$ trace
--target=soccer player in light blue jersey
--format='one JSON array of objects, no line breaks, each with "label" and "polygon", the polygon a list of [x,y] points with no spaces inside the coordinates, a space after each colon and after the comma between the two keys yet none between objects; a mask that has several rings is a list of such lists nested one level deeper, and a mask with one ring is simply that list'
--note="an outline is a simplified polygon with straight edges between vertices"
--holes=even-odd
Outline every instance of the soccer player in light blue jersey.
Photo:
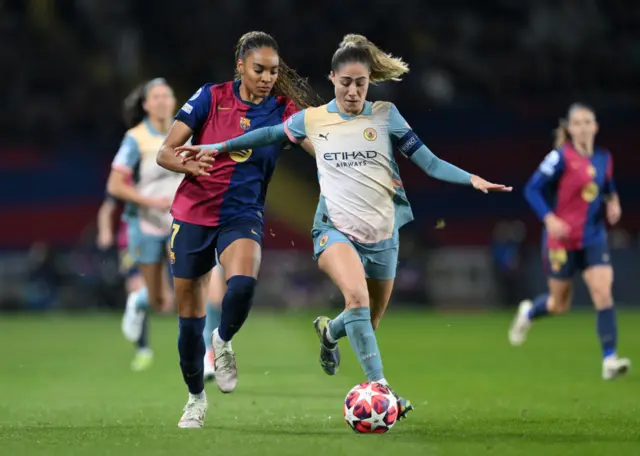
[{"label": "soccer player in light blue jersey", "polygon": [[[186,152],[186,158],[212,162],[216,153],[250,149],[289,140],[297,143],[308,138],[315,150],[321,194],[313,225],[314,253],[320,267],[340,289],[345,299],[345,311],[332,320],[321,316],[314,322],[321,344],[320,362],[326,374],[334,375],[339,365],[338,340],[347,336],[369,381],[387,384],[374,331],[388,304],[393,286],[398,258],[399,228],[413,219],[412,211],[401,181],[393,150],[398,150],[431,176],[443,181],[470,186],[485,193],[492,191],[512,191],[509,187],[488,182],[439,159],[423,144],[391,102],[366,102],[369,83],[398,80],[409,70],[406,63],[383,52],[362,35],[347,35],[333,56],[330,75],[335,88],[336,99],[323,106],[304,110],[292,116],[285,124],[259,129],[223,143],[179,148],[177,153]],[[403,419],[412,407],[408,401],[397,396],[399,403],[399,417]]]}]

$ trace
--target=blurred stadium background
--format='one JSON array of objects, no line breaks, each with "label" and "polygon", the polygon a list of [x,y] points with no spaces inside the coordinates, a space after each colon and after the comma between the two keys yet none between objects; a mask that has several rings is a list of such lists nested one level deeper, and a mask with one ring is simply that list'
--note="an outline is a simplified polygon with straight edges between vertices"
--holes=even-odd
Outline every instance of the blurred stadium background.
[{"label": "blurred stadium background", "polygon": [[[635,259],[640,225],[639,161],[637,131],[640,120],[638,82],[640,75],[640,9],[634,0],[538,0],[444,1],[355,0],[318,2],[227,0],[138,1],[122,0],[4,0],[0,2],[0,55],[10,70],[0,73],[2,85],[0,191],[0,309],[91,308],[121,307],[123,300],[113,299],[112,290],[122,288],[115,274],[115,256],[100,254],[94,244],[96,212],[104,196],[106,177],[124,131],[120,116],[122,99],[139,81],[164,75],[175,88],[179,106],[201,83],[231,80],[234,66],[233,49],[238,37],[247,30],[260,29],[273,33],[281,45],[283,58],[307,77],[327,101],[333,90],[326,78],[331,55],[344,33],[356,30],[411,63],[412,71],[402,84],[384,84],[371,91],[372,98],[393,100],[423,139],[440,156],[488,178],[516,186],[514,194],[487,196],[425,178],[417,167],[401,161],[402,173],[417,219],[402,231],[402,253],[394,301],[422,306],[511,306],[543,285],[538,251],[540,226],[521,196],[522,185],[551,146],[551,131],[569,103],[579,99],[595,105],[602,128],[599,142],[613,151],[624,213],[621,225],[611,235],[618,302],[640,302]],[[331,290],[311,259],[310,224],[318,193],[313,159],[291,153],[284,156],[269,194],[264,263],[259,304],[292,307],[314,304],[325,306]],[[576,302],[589,304],[583,289]]]},{"label": "blurred stadium background", "polygon": [[[5,425],[13,419],[34,423],[62,421],[77,424],[76,406],[47,402],[56,413],[43,412],[35,403],[24,411],[18,381],[33,390],[44,386],[29,379],[38,372],[72,385],[70,391],[51,386],[52,398],[78,394],[88,423],[123,419],[116,397],[117,380],[141,389],[143,381],[126,379],[128,358],[105,362],[122,364],[111,385],[102,384],[98,403],[117,412],[106,417],[85,403],[94,391],[80,384],[68,360],[60,366],[52,361],[77,348],[65,334],[94,345],[102,357],[109,351],[128,357],[125,341],[118,345],[118,315],[125,298],[115,250],[103,252],[96,247],[96,215],[105,193],[106,176],[125,129],[120,116],[123,97],[141,81],[163,75],[175,89],[178,106],[204,83],[230,80],[234,70],[233,48],[240,35],[255,28],[275,35],[283,58],[309,80],[327,101],[333,90],[326,78],[332,53],[345,32],[361,32],[388,51],[407,59],[413,69],[404,82],[372,88],[369,98],[393,101],[436,155],[495,181],[515,186],[513,194],[488,196],[426,178],[418,168],[401,160],[401,172],[417,219],[401,231],[401,258],[392,306],[411,306],[413,317],[433,308],[461,311],[512,307],[544,286],[539,254],[540,226],[522,197],[523,184],[552,145],[551,132],[571,102],[578,100],[594,105],[601,125],[600,144],[612,149],[623,210],[622,223],[611,232],[612,261],[616,269],[615,297],[620,306],[639,308],[638,257],[640,222],[638,127],[640,123],[640,6],[636,0],[351,0],[312,2],[285,0],[0,0],[0,84],[3,88],[0,111],[0,311],[114,311],[108,327],[82,315],[83,329],[55,315],[51,325],[29,317],[1,318],[2,359],[23,364],[21,352],[10,348],[15,337],[25,341],[22,353],[40,358],[43,348],[35,333],[60,327],[42,365],[4,378]],[[262,268],[256,307],[286,309],[341,307],[342,301],[311,259],[310,227],[318,193],[313,160],[290,152],[282,157],[269,193]],[[473,371],[474,392],[491,420],[504,424],[501,405],[487,403],[494,393],[488,375],[500,366],[466,364],[447,350],[434,355],[452,371],[428,385],[447,389],[443,400],[456,401],[466,388],[458,380]],[[166,391],[158,386],[139,398],[173,428],[183,398],[174,346],[175,326],[167,321],[160,348],[170,350],[160,364],[174,392],[167,410],[153,409]],[[561,381],[549,400],[566,401],[562,387],[590,395],[594,391],[558,373],[573,367],[598,381],[596,359],[582,353],[581,363],[557,365],[555,381]],[[589,440],[589,429],[603,430],[602,423],[580,421],[583,431],[561,430],[557,435],[538,424],[528,430],[541,436],[533,454],[552,454],[542,436],[553,442]],[[503,433],[480,427],[470,433],[468,450],[441,454],[493,454],[483,439],[511,439],[525,428]],[[567,333],[555,325],[543,353],[531,365],[513,358],[514,372],[534,376],[536,367],[549,366],[553,343],[565,343]],[[461,403],[447,420],[432,422],[442,439],[455,439],[450,428],[466,424],[479,415]],[[3,434],[10,454],[37,454],[27,428]],[[615,436],[601,441],[603,453],[618,434],[628,455],[639,449],[623,426],[638,426],[636,407],[622,427],[606,428]],[[578,352],[597,348],[591,324],[580,319],[578,334],[569,333]],[[492,333],[485,342],[506,345],[506,318],[480,320]],[[352,375],[338,387],[318,393],[337,398],[359,379],[355,360],[349,360]],[[530,412],[581,420],[588,411],[569,407]],[[244,334],[266,334],[274,316],[257,314]],[[449,321],[436,316],[429,327],[441,343]],[[453,344],[459,355],[483,358],[486,351]],[[390,317],[390,325],[402,341],[412,343],[402,332],[407,322]],[[628,346],[640,347],[630,323],[622,324]],[[75,357],[100,372],[104,365],[90,363],[95,354],[84,351]],[[576,306],[591,306],[583,286],[578,287]],[[401,348],[382,335],[390,361]],[[420,398],[421,386],[405,382],[405,389]],[[585,449],[572,453],[567,446],[558,454],[593,454]],[[497,446],[495,454],[524,454]],[[463,329],[473,331],[473,323],[462,315]],[[604,409],[619,404],[605,395]],[[301,344],[316,356],[313,340]],[[315,358],[304,361],[316,376]],[[83,436],[103,440],[85,427]],[[275,443],[281,454],[298,454]],[[69,449],[40,454],[77,454]],[[265,370],[254,353],[255,370]],[[261,429],[262,424],[250,421],[248,429]],[[513,392],[510,401],[530,396]],[[261,391],[257,379],[248,393]],[[401,373],[406,365],[389,361]],[[422,341],[419,350],[430,351],[428,342]],[[292,355],[296,370],[304,363]],[[246,351],[261,341],[254,336]],[[169,450],[158,445],[153,455]],[[122,439],[134,439],[123,429]]]}]

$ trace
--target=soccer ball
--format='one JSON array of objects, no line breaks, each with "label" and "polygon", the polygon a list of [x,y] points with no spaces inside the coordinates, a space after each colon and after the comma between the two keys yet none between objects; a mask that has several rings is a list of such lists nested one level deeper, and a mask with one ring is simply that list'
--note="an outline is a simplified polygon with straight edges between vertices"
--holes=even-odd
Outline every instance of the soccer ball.
[{"label": "soccer ball", "polygon": [[382,384],[373,382],[366,382],[353,387],[345,398],[344,409],[344,416],[347,423],[356,433],[386,433],[395,423],[398,416],[398,407],[396,398],[388,387]]}]

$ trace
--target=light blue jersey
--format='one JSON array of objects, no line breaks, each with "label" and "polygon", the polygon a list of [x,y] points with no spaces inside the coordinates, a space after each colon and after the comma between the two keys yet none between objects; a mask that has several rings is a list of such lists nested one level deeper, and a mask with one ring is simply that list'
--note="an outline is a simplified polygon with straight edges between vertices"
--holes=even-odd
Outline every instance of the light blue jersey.
[{"label": "light blue jersey", "polygon": [[[112,163],[113,168],[130,175],[132,179],[132,183],[143,196],[166,197],[171,201],[182,178],[180,174],[172,172],[160,167],[156,162],[156,155],[164,140],[165,136],[154,129],[149,122],[145,120],[127,132]],[[131,255],[136,263],[156,263],[162,260],[165,250],[166,240],[170,231],[172,218],[169,212],[147,207],[139,207],[131,203],[127,203],[123,216],[127,224],[128,247]]]},{"label": "light blue jersey", "polygon": [[285,135],[297,143],[307,138],[314,146],[321,193],[312,231],[316,257],[333,243],[344,242],[352,245],[361,257],[368,278],[391,279],[395,277],[398,251],[398,229],[414,218],[399,173],[393,150],[398,150],[431,176],[448,182],[470,185],[470,174],[438,158],[424,145],[391,102],[366,102],[361,113],[357,115],[347,115],[339,111],[337,103],[334,99],[329,104],[316,108],[310,108],[293,115],[284,125],[259,129],[221,144],[200,146],[204,148],[212,147],[222,151],[241,150],[281,141]]}]

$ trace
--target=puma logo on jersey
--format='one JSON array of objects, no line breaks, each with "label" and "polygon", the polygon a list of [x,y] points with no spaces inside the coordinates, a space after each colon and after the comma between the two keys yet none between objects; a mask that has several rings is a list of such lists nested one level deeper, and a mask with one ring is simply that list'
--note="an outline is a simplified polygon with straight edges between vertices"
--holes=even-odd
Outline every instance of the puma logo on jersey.
[{"label": "puma logo on jersey", "polygon": [[329,133],[325,133],[327,134],[319,134],[319,137],[323,139],[325,139],[325,141],[328,141],[328,137]]}]

